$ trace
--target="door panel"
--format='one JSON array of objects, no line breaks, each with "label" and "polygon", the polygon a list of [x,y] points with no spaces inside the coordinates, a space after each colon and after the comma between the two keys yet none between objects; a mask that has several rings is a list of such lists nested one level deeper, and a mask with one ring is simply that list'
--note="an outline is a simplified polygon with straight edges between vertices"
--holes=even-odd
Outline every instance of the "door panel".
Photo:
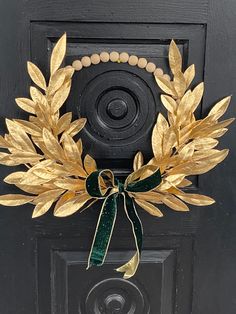
[{"label": "door panel", "polygon": [[[140,216],[144,226],[144,249],[139,269],[135,277],[126,282],[113,270],[131,257],[134,249],[132,232],[121,205],[108,256],[104,266],[86,271],[86,263],[101,204],[95,204],[89,211],[63,219],[57,218],[50,213],[35,220],[31,219],[32,208],[29,204],[19,208],[0,208],[0,313],[7,314],[87,314],[91,313],[152,314],[234,314],[236,310],[234,295],[236,287],[235,262],[236,258],[235,203],[235,146],[233,125],[229,134],[223,138],[222,147],[231,147],[231,155],[222,165],[208,174],[193,178],[193,190],[210,195],[218,202],[207,209],[192,207],[192,211],[187,213],[177,213],[164,208],[164,219],[155,219],[139,208]],[[233,94],[236,84],[236,41],[235,15],[236,5],[234,1],[206,0],[137,1],[133,0],[114,2],[110,1],[60,0],[36,1],[13,0],[7,3],[0,3],[1,54],[0,65],[0,116],[1,135],[5,132],[4,117],[27,117],[16,106],[12,100],[16,97],[27,96],[30,83],[26,73],[26,61],[30,59],[40,67],[48,77],[49,57],[57,39],[66,31],[68,36],[68,45],[65,64],[70,64],[77,58],[106,50],[126,51],[148,59],[168,72],[167,54],[170,40],[175,39],[183,55],[184,67],[194,63],[196,67],[195,85],[204,79],[206,88],[203,102],[197,114],[199,118],[207,112],[214,101],[228,94]],[[133,154],[140,148],[147,159],[151,156],[150,143],[150,134],[157,112],[165,113],[159,99],[160,93],[152,76],[141,69],[123,64],[108,63],[90,67],[75,74],[71,94],[63,111],[73,111],[74,118],[85,115],[89,121],[82,135],[85,150],[98,160],[99,167],[112,168],[119,177],[126,177],[131,170]],[[121,119],[114,119],[107,113],[106,106],[116,98],[127,104],[126,116]],[[0,194],[19,192],[16,188],[0,183]],[[0,179],[4,177],[13,170],[1,166]],[[235,116],[235,106],[231,105],[228,116]]]}]

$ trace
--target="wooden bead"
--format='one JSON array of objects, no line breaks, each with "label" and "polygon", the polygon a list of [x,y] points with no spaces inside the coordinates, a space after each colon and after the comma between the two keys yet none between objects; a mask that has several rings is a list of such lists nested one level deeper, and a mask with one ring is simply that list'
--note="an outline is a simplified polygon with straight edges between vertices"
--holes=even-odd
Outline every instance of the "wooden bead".
[{"label": "wooden bead", "polygon": [[163,70],[160,68],[156,68],[155,72],[154,70],[154,74],[156,77],[160,77],[163,76]]},{"label": "wooden bead", "polygon": [[156,65],[154,63],[150,62],[146,65],[146,70],[147,72],[152,73],[155,71],[156,67]]},{"label": "wooden bead", "polygon": [[123,63],[124,63],[128,62],[129,58],[129,57],[128,53],[124,52],[122,52],[119,57],[120,61]]},{"label": "wooden bead", "polygon": [[132,66],[136,66],[138,62],[138,57],[134,55],[131,55],[129,58],[128,63]]},{"label": "wooden bead", "polygon": [[92,63],[92,64],[97,65],[95,64],[99,64],[101,60],[100,61],[100,56],[97,54],[93,54],[93,56],[92,54],[90,58]]},{"label": "wooden bead", "polygon": [[89,67],[91,65],[91,61],[90,57],[86,56],[84,56],[83,58],[82,56],[81,62],[84,67]]},{"label": "wooden bead", "polygon": [[109,53],[105,52],[103,52],[100,54],[100,58],[102,62],[108,62],[109,60]]},{"label": "wooden bead", "polygon": [[147,60],[144,58],[139,58],[138,63],[138,67],[143,69],[144,68],[145,68],[147,64]]},{"label": "wooden bead", "polygon": [[169,81],[170,81],[170,76],[168,74],[164,74],[163,77],[165,79]]},{"label": "wooden bead", "polygon": [[77,71],[81,70],[83,66],[82,65],[81,61],[79,60],[75,60],[74,62],[73,60],[72,67]]},{"label": "wooden bead", "polygon": [[110,61],[113,62],[117,62],[119,59],[119,53],[115,51],[114,51],[110,53]]}]

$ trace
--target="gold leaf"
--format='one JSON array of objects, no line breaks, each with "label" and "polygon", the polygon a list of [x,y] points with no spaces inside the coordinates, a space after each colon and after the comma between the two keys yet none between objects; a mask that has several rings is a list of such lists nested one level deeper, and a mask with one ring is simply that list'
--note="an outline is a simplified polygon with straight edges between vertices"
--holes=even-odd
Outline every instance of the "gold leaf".
[{"label": "gold leaf", "polygon": [[66,192],[60,197],[55,206],[54,210],[56,211],[57,209],[58,208],[62,206],[62,205],[70,200],[75,197],[75,192],[73,191],[68,191]]},{"label": "gold leaf", "polygon": [[0,203],[1,205],[10,206],[16,206],[25,204],[30,202],[35,198],[32,196],[30,196],[18,194],[8,194],[6,195],[1,195],[0,198]]},{"label": "gold leaf", "polygon": [[166,177],[166,180],[173,185],[175,185],[175,186],[181,183],[183,180],[185,176],[184,174],[177,174],[175,175],[170,175]]},{"label": "gold leaf", "polygon": [[162,142],[163,150],[163,156],[167,156],[166,155],[170,156],[172,154],[173,148],[174,148],[177,141],[176,134],[172,127],[170,127],[165,133],[163,137],[163,144]]},{"label": "gold leaf", "polygon": [[186,88],[188,88],[195,76],[195,65],[193,64],[191,65],[185,70],[184,75],[185,80],[186,84]]},{"label": "gold leaf", "polygon": [[38,203],[35,207],[33,211],[32,218],[36,218],[45,214],[51,207],[53,203],[52,199],[51,201]]},{"label": "gold leaf", "polygon": [[170,112],[173,113],[176,111],[177,107],[176,101],[171,97],[167,95],[161,95],[161,100],[166,109]]},{"label": "gold leaf", "polygon": [[184,161],[185,161],[192,158],[195,148],[194,143],[192,142],[188,143],[187,145],[183,146],[183,147],[179,152],[179,158],[181,162]]},{"label": "gold leaf", "polygon": [[46,90],[46,82],[44,77],[42,73],[38,67],[34,64],[33,63],[28,61],[27,64],[27,66],[28,72],[33,82],[38,86],[44,90]]},{"label": "gold leaf", "polygon": [[64,152],[62,148],[55,137],[53,135],[50,131],[45,128],[43,130],[43,139],[46,147],[50,152],[50,153],[54,155],[56,159],[61,160],[65,158]]},{"label": "gold leaf", "polygon": [[19,183],[22,178],[25,174],[25,172],[20,172],[21,171],[17,172],[14,172],[10,174],[6,177],[4,178],[4,182],[8,183],[9,184],[15,184]]},{"label": "gold leaf", "polygon": [[214,120],[216,121],[217,120],[225,113],[229,105],[231,98],[231,96],[229,96],[224,98],[217,103],[215,105],[210,111],[208,115],[209,116],[214,116]]},{"label": "gold leaf", "polygon": [[31,100],[27,98],[16,98],[15,100],[18,106],[25,111],[30,113],[35,114],[35,103]]},{"label": "gold leaf", "polygon": [[186,117],[189,112],[190,112],[194,102],[195,98],[193,94],[189,89],[184,95],[181,100],[179,104],[177,109],[178,121],[180,121],[180,123],[186,120]]},{"label": "gold leaf", "polygon": [[62,135],[60,142],[63,141],[64,133],[65,133],[71,136],[72,137],[74,136],[82,130],[86,123],[87,119],[85,118],[79,118],[81,119],[74,120],[70,125],[68,129],[66,130],[65,131]]},{"label": "gold leaf", "polygon": [[169,207],[170,208],[177,211],[189,211],[189,209],[187,205],[180,200],[174,196],[170,194],[168,195],[167,195],[162,199],[163,203]]},{"label": "gold leaf", "polygon": [[208,135],[211,136],[213,138],[218,138],[224,135],[228,130],[227,128],[225,128],[218,130],[214,131],[210,134]]},{"label": "gold leaf", "polygon": [[130,193],[129,191],[129,195],[134,198],[140,200],[144,200],[153,203],[158,204],[162,204],[161,197],[162,199],[162,195],[154,190],[146,192],[140,192]]},{"label": "gold leaf", "polygon": [[34,123],[27,121],[18,119],[14,119],[13,121],[20,125],[26,133],[30,134],[34,136],[41,136],[41,131],[40,127],[39,127]]},{"label": "gold leaf", "polygon": [[154,216],[161,217],[163,217],[163,213],[156,207],[150,203],[146,201],[137,199],[135,199],[135,202],[146,211],[150,214]]},{"label": "gold leaf", "polygon": [[20,151],[19,152],[13,153],[11,157],[13,161],[19,161],[19,163],[24,164],[28,163],[32,164],[39,161],[39,160],[43,159],[43,156],[40,155],[35,153],[30,152],[26,152]]},{"label": "gold leaf", "polygon": [[72,113],[70,112],[65,113],[67,114],[62,115],[58,121],[56,128],[56,133],[57,135],[60,134],[67,129],[68,129],[69,126],[71,122],[72,118]]},{"label": "gold leaf", "polygon": [[191,109],[191,112],[194,112],[200,103],[204,92],[204,83],[202,82],[196,86],[193,90],[192,93],[194,97],[194,102]]},{"label": "gold leaf", "polygon": [[170,44],[169,53],[169,63],[171,70],[174,75],[181,71],[182,67],[182,57],[180,52],[174,40],[172,40]]},{"label": "gold leaf", "polygon": [[20,182],[20,184],[25,185],[34,186],[35,184],[35,186],[43,184],[51,180],[47,179],[49,180],[42,178],[41,178],[37,176],[33,173],[29,171],[22,177],[22,178]]},{"label": "gold leaf", "polygon": [[35,102],[33,103],[41,104],[43,104],[41,105],[45,104],[46,100],[45,96],[35,87],[31,86],[30,89],[30,95],[32,99]]},{"label": "gold leaf", "polygon": [[65,191],[62,189],[53,189],[55,190],[50,190],[42,193],[37,196],[34,200],[34,203],[46,203],[50,201],[54,201]]},{"label": "gold leaf", "polygon": [[51,56],[50,65],[50,70],[52,76],[55,72],[60,66],[65,56],[66,50],[66,32],[57,42],[52,52]]},{"label": "gold leaf", "polygon": [[11,146],[7,140],[1,136],[0,137],[0,147],[3,148],[7,148]]},{"label": "gold leaf", "polygon": [[192,143],[194,146],[195,150],[200,150],[211,149],[218,145],[219,142],[215,139],[209,137],[209,138],[207,137],[203,137],[205,138],[198,138],[194,139]]},{"label": "gold leaf", "polygon": [[61,217],[65,217],[73,214],[83,207],[83,205],[91,198],[87,193],[83,193],[79,195],[66,202],[61,206],[57,208],[54,212],[54,216]]},{"label": "gold leaf", "polygon": [[9,131],[15,142],[20,146],[22,150],[30,152],[36,153],[35,147],[34,146],[32,142],[21,126],[14,122],[8,119],[6,119],[6,124]]},{"label": "gold leaf", "polygon": [[157,160],[161,159],[163,154],[162,145],[163,135],[160,131],[157,125],[155,125],[152,132],[152,147],[153,153],[155,157]]},{"label": "gold leaf", "polygon": [[182,188],[192,185],[192,182],[189,180],[185,178],[184,178],[182,182],[177,185],[179,187],[177,188]]},{"label": "gold leaf", "polygon": [[51,107],[52,113],[56,113],[59,110],[66,100],[67,99],[70,92],[71,84],[69,83],[70,84],[63,85],[55,94],[53,98],[51,103]]},{"label": "gold leaf", "polygon": [[23,191],[27,193],[38,195],[40,193],[46,192],[47,188],[42,186],[43,185],[27,185],[19,184],[15,184],[16,186],[17,187]]},{"label": "gold leaf", "polygon": [[89,174],[97,170],[97,167],[96,162],[91,156],[87,154],[84,159],[84,167],[87,173]]},{"label": "gold leaf", "polygon": [[47,91],[49,95],[53,95],[62,85],[65,79],[65,69],[63,68],[58,70],[50,77],[50,79],[48,89]]},{"label": "gold leaf", "polygon": [[177,96],[177,94],[173,85],[172,82],[169,81],[162,77],[159,77],[159,78],[155,76],[155,79],[159,87],[166,93],[175,97]]},{"label": "gold leaf", "polygon": [[143,165],[143,163],[144,161],[142,152],[139,151],[139,153],[138,151],[134,158],[133,165],[133,170],[135,171],[142,167]]},{"label": "gold leaf", "polygon": [[184,76],[182,72],[176,72],[174,76],[174,80],[173,82],[175,91],[176,91],[178,98],[181,98],[184,94],[186,90],[186,84]]},{"label": "gold leaf", "polygon": [[83,178],[87,178],[88,175],[87,174],[83,167],[77,163],[73,162],[71,162],[67,160],[66,163],[64,163],[65,170],[70,174],[71,173],[73,173],[73,175]]},{"label": "gold leaf", "polygon": [[85,191],[85,180],[69,178],[62,178],[54,181],[54,184],[58,187],[66,190],[75,191]]},{"label": "gold leaf", "polygon": [[204,195],[197,194],[183,193],[184,194],[180,193],[182,194],[178,194],[178,197],[184,201],[190,204],[198,206],[207,206],[212,204],[215,203],[214,199],[211,198]]},{"label": "gold leaf", "polygon": [[78,148],[75,142],[72,138],[72,137],[67,134],[65,134],[63,140],[63,144],[65,155],[67,158],[69,160],[73,162],[80,163],[78,164],[82,165],[82,162],[80,153]]}]

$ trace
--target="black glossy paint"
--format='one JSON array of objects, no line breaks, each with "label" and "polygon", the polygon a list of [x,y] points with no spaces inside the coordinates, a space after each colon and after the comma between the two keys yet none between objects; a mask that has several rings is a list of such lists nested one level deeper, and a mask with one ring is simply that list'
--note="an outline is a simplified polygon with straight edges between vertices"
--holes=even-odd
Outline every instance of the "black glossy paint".
[{"label": "black glossy paint", "polygon": [[[235,124],[221,142],[221,147],[230,147],[232,153],[219,167],[207,174],[194,179],[194,190],[213,196],[218,203],[208,208],[194,208],[188,213],[176,213],[164,208],[165,218],[155,219],[139,209],[144,228],[144,253],[138,273],[132,280],[126,282],[112,270],[130,257],[134,246],[131,230],[120,203],[118,218],[106,264],[103,268],[96,268],[86,271],[86,262],[101,204],[96,204],[92,209],[65,219],[54,218],[51,213],[36,220],[31,219],[32,206],[24,206],[17,208],[0,207],[0,314],[100,314],[132,314],[236,314],[236,265],[235,162]],[[30,83],[26,73],[26,61],[30,59],[47,73],[48,59],[55,42],[65,30],[68,35],[67,64],[84,55],[105,50],[125,51],[146,57],[168,71],[167,57],[168,45],[172,37],[176,40],[183,54],[185,66],[195,62],[197,70],[195,84],[205,78],[205,95],[199,115],[207,113],[213,102],[224,96],[234,93],[236,84],[236,4],[234,0],[223,1],[219,0],[169,0],[127,1],[57,0],[39,1],[14,0],[0,3],[0,100],[1,134],[5,132],[4,117],[27,117],[14,105],[14,97],[27,96]],[[118,175],[125,176],[130,170],[133,154],[140,148],[148,159],[150,155],[150,132],[157,112],[163,111],[159,99],[159,92],[151,75],[142,70],[125,65],[108,63],[86,69],[74,76],[73,90],[65,109],[73,111],[75,119],[78,115],[87,116],[89,122],[82,135],[86,150],[97,159],[101,167],[112,167]],[[0,183],[0,194],[17,192],[16,188]],[[227,117],[236,116],[234,96]],[[1,179],[13,170],[1,166]]]}]

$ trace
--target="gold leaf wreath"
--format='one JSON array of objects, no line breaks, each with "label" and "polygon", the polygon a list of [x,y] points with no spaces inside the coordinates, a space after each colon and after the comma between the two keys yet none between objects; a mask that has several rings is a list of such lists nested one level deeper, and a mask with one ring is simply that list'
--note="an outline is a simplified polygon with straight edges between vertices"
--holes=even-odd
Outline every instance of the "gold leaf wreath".
[{"label": "gold leaf wreath", "polygon": [[[39,67],[28,61],[28,71],[32,80],[38,87],[30,87],[30,98],[17,98],[16,102],[19,107],[30,114],[28,121],[17,119],[5,119],[9,134],[0,137],[0,147],[9,151],[0,153],[0,163],[9,166],[26,165],[25,171],[17,171],[7,176],[4,181],[9,184],[13,184],[29,195],[11,194],[0,196],[0,204],[10,206],[16,206],[28,203],[35,204],[33,214],[34,218],[45,214],[55,202],[54,215],[60,217],[71,215],[79,210],[91,206],[95,200],[87,193],[85,183],[86,179],[97,167],[95,160],[88,154],[83,158],[83,147],[81,139],[75,141],[74,137],[79,133],[86,123],[86,119],[82,118],[72,121],[72,113],[68,112],[60,116],[60,109],[65,102],[70,92],[72,78],[74,71],[72,66],[61,67],[66,51],[66,33],[58,41],[53,50],[50,62],[50,77],[48,85]],[[211,205],[215,200],[204,195],[185,193],[182,189],[192,184],[186,177],[201,174],[210,170],[223,160],[228,155],[228,150],[219,150],[215,148],[218,143],[217,139],[227,131],[227,126],[235,119],[230,119],[219,122],[219,118],[226,112],[231,97],[224,98],[213,107],[206,118],[197,120],[194,113],[201,101],[204,88],[203,82],[190,91],[189,87],[195,75],[195,69],[193,64],[182,73],[182,57],[174,41],[171,41],[169,53],[169,63],[173,76],[173,80],[169,81],[164,78],[155,78],[158,85],[165,94],[161,96],[161,100],[168,112],[168,120],[160,112],[152,134],[152,148],[154,156],[145,166],[141,151],[136,154],[133,165],[134,171],[127,177],[127,183],[147,177],[159,167],[162,174],[162,183],[156,188],[149,192],[135,193],[135,202],[152,215],[162,217],[162,213],[154,204],[164,204],[173,210],[182,211],[189,211],[187,203],[200,206]],[[105,190],[110,183],[102,179],[101,185]]]}]

